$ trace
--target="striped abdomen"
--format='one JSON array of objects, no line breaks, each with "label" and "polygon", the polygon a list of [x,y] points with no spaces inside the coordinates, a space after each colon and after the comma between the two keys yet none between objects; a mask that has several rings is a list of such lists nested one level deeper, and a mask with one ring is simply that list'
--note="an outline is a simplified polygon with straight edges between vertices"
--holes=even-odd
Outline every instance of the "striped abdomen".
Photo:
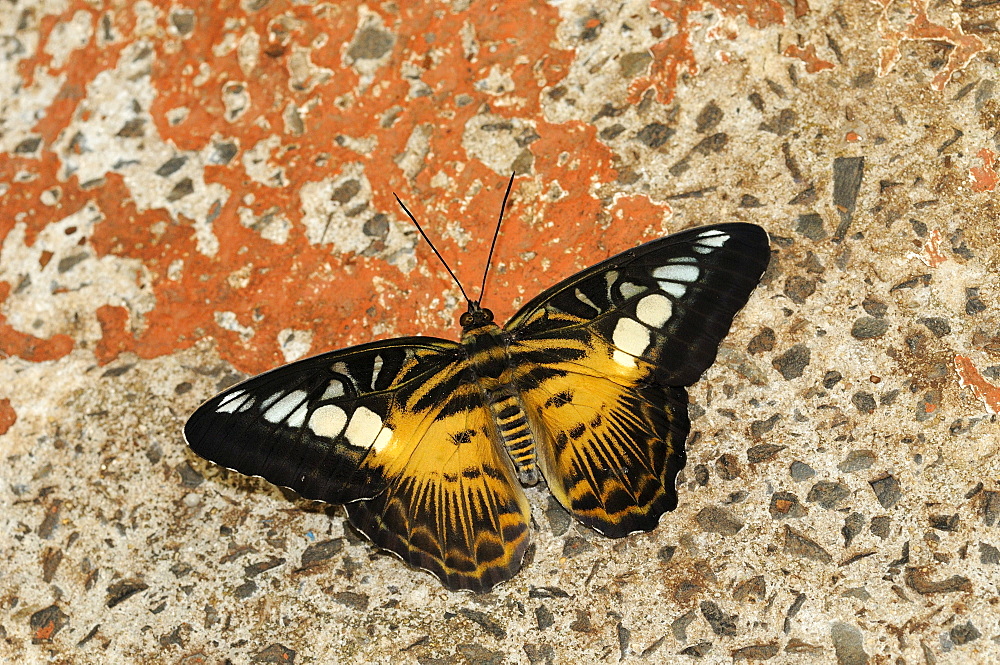
[{"label": "striped abdomen", "polygon": [[530,487],[538,482],[539,476],[536,460],[535,439],[519,401],[516,397],[507,395],[489,404],[501,438],[515,466],[520,483]]}]

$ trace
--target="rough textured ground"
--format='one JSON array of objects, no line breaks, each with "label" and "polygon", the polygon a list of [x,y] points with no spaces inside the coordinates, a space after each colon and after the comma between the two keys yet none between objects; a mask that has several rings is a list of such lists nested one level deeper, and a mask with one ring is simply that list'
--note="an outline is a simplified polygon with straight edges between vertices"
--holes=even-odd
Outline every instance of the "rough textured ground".
[{"label": "rough textured ground", "polygon": [[[998,23],[996,4],[986,1],[531,2],[374,3],[7,0],[0,9],[0,658],[21,662],[415,662],[419,663],[714,662],[962,663],[1000,660],[1000,286]],[[707,376],[692,391],[693,429],[677,507],[655,532],[611,542],[574,524],[541,490],[532,490],[536,546],[522,574],[483,597],[446,592],[436,580],[372,549],[345,525],[342,510],[297,500],[266,483],[219,470],[186,450],[180,426],[198,403],[237,378],[315,352],[399,334],[456,335],[459,295],[391,199],[395,190],[426,225],[467,283],[476,283],[509,170],[519,171],[487,301],[502,319],[541,288],[621,249],[687,226],[726,220],[756,221],[772,234],[773,263]]]}]

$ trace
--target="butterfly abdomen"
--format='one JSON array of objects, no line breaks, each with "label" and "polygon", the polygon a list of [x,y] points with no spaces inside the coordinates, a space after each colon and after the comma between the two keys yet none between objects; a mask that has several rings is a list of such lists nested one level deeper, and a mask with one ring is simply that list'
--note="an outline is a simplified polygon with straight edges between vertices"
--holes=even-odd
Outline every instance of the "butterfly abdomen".
[{"label": "butterfly abdomen", "polygon": [[537,465],[536,440],[524,411],[517,397],[511,395],[490,403],[490,408],[500,436],[514,465],[521,484],[528,486],[536,484],[540,480]]},{"label": "butterfly abdomen", "polygon": [[540,478],[537,464],[536,439],[513,384],[513,368],[519,365],[510,357],[508,337],[496,325],[489,324],[464,333],[461,344],[468,356],[471,371],[485,402],[489,407],[496,429],[497,437],[506,450],[512,461],[520,483],[529,486],[536,484]]}]

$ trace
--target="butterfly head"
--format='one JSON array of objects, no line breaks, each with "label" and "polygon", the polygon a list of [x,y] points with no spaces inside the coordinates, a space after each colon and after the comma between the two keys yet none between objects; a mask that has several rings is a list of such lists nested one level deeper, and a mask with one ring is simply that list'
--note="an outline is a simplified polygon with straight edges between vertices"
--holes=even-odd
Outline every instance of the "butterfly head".
[{"label": "butterfly head", "polygon": [[463,313],[460,318],[460,323],[464,333],[483,326],[493,323],[494,319],[492,311],[488,309],[480,307],[479,302],[470,300],[467,312]]}]

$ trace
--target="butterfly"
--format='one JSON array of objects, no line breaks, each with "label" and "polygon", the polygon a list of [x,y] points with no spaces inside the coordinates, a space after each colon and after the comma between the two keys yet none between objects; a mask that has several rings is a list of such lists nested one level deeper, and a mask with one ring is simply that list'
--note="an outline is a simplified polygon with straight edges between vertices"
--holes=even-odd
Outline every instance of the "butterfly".
[{"label": "butterfly", "polygon": [[350,522],[376,545],[437,576],[448,589],[485,592],[518,573],[529,543],[530,507],[523,488],[543,480],[560,504],[582,524],[612,539],[655,529],[662,514],[676,507],[675,477],[685,463],[685,440],[690,430],[686,391],[712,363],[736,313],[746,304],[770,259],[768,236],[758,225],[726,223],[685,230],[625,251],[562,281],[530,300],[501,328],[490,310],[469,298],[459,341],[428,337],[403,337],[359,345],[294,362],[244,381],[207,401],[189,418],[183,433],[195,453],[219,465],[293,489],[304,497],[345,506]]}]

